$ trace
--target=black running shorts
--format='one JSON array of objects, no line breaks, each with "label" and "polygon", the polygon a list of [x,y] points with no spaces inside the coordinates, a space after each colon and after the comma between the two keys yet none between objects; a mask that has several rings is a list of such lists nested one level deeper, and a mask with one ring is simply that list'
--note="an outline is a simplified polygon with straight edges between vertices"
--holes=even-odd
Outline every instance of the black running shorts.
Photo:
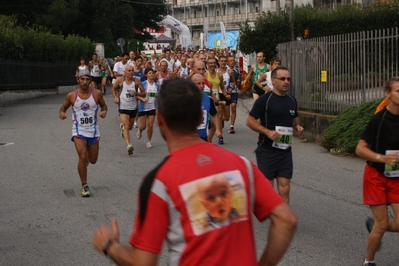
[{"label": "black running shorts", "polygon": [[255,150],[256,156],[257,164],[262,173],[268,178],[266,179],[272,180],[278,177],[292,178],[293,174],[293,166],[292,153],[291,149],[285,150],[281,150],[275,149],[271,150],[259,147]]}]

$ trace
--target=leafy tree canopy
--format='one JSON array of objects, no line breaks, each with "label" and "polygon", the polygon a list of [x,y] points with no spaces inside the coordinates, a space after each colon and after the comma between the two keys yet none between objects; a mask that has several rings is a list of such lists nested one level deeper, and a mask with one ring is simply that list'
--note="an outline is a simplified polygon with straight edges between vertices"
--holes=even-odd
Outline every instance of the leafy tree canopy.
[{"label": "leafy tree canopy", "polygon": [[140,41],[144,41],[150,39],[151,35],[146,32],[137,34],[136,30],[143,32],[146,27],[157,29],[160,27],[156,24],[167,14],[168,7],[163,0],[151,0],[151,3],[145,0],[136,0],[132,1],[128,0],[63,0],[2,0],[2,7],[0,10],[0,14],[9,15],[15,15],[19,24],[25,26],[41,26],[50,30],[50,32],[67,36],[72,34],[90,38],[92,41],[97,42],[105,43],[106,47],[112,45],[116,46],[115,41],[119,38],[123,38],[127,41],[133,39]]}]

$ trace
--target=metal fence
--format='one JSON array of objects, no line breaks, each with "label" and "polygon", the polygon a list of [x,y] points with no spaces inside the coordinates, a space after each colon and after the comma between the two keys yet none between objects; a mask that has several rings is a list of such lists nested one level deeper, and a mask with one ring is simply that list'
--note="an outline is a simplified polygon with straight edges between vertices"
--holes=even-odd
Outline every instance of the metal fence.
[{"label": "metal fence", "polygon": [[31,62],[7,61],[0,61],[0,91],[20,90],[37,89],[53,89],[59,86],[76,84],[75,73],[78,63],[53,63]]},{"label": "metal fence", "polygon": [[325,113],[338,113],[348,108],[357,106],[363,103],[382,98],[384,94],[382,87],[386,80],[399,74],[399,41],[398,28],[370,31],[323,37],[278,44],[278,54],[282,61],[282,66],[286,66],[290,71],[292,79],[290,93],[297,98],[299,109]]}]

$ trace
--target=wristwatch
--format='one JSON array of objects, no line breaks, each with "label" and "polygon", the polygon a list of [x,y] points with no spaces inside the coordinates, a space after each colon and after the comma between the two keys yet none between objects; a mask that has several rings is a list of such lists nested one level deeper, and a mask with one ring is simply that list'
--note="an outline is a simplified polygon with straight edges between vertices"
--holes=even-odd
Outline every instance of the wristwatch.
[{"label": "wristwatch", "polygon": [[107,249],[108,249],[110,245],[115,241],[113,240],[109,240],[111,239],[107,240],[102,246],[103,255],[104,254],[107,258],[108,256]]}]

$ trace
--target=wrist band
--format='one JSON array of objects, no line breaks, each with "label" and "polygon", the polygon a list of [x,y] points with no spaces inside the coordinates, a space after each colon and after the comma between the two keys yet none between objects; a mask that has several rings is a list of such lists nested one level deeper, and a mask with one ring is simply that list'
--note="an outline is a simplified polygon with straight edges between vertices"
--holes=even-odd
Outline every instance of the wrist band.
[{"label": "wrist band", "polygon": [[108,257],[107,249],[108,249],[110,245],[115,241],[113,240],[107,240],[102,246],[102,250],[104,255]]}]

